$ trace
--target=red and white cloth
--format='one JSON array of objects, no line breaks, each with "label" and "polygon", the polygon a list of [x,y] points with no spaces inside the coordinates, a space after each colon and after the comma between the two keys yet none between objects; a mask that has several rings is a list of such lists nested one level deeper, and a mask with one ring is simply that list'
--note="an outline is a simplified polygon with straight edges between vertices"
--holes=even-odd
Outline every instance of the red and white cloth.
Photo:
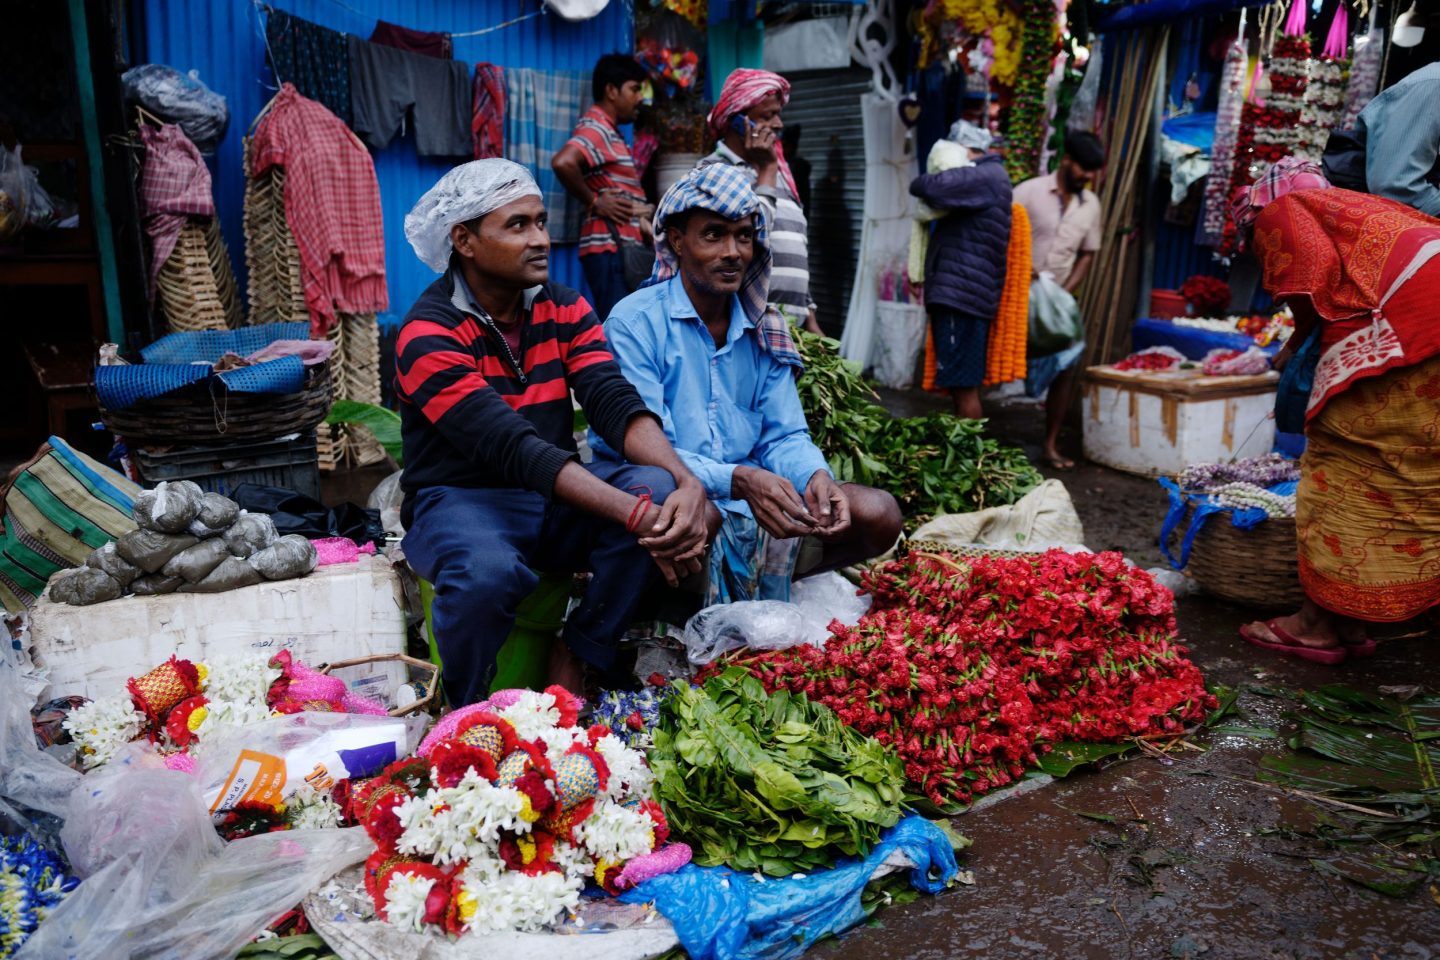
[{"label": "red and white cloth", "polygon": [[285,213],[299,252],[305,301],[311,317],[312,337],[321,338],[334,326],[337,313],[367,313],[388,310],[382,219],[378,185],[370,154],[343,122],[321,104],[301,96],[293,85],[286,82],[258,124],[252,139],[252,175],[259,176],[275,165],[285,168]]},{"label": "red and white cloth", "polygon": [[141,127],[140,135],[145,148],[145,158],[140,181],[140,202],[143,228],[150,239],[152,255],[149,272],[149,296],[153,301],[159,271],[173,251],[188,216],[215,216],[215,211],[210,174],[197,148],[178,125],[166,124],[158,128],[146,124]]}]

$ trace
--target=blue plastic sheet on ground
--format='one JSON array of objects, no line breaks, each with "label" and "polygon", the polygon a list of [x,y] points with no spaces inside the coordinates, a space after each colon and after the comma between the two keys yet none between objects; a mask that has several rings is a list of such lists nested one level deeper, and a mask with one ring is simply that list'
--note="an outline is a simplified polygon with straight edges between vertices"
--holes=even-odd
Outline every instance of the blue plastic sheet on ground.
[{"label": "blue plastic sheet on ground", "polygon": [[[1269,515],[1260,507],[1238,508],[1220,505],[1207,495],[1182,491],[1178,484],[1167,478],[1161,478],[1157,481],[1167,490],[1170,504],[1169,510],[1163,522],[1158,544],[1162,553],[1176,570],[1181,570],[1187,565],[1195,538],[1208,518],[1215,513],[1230,512],[1233,526],[1239,529],[1250,529],[1267,520]],[[1192,504],[1194,511],[1181,543],[1179,559],[1172,555],[1169,545],[1170,538]],[[1293,481],[1266,487],[1271,492],[1281,496],[1290,496],[1296,492],[1299,483]]]},{"label": "blue plastic sheet on ground", "polygon": [[892,853],[901,852],[915,865],[910,872],[910,884],[925,893],[939,893],[957,874],[958,868],[950,841],[940,829],[921,816],[911,815],[892,828],[866,858],[842,861],[833,869],[798,878],[761,880],[726,868],[689,865],[674,873],[656,877],[621,895],[621,901],[632,903],[651,902],[670,921],[691,960],[790,960],[798,957],[820,938],[842,932],[866,919],[860,898],[864,887]]},{"label": "blue plastic sheet on ground", "polygon": [[142,400],[161,396],[213,377],[228,391],[240,393],[287,394],[303,389],[305,373],[303,361],[298,356],[286,356],[214,375],[211,365],[228,353],[247,356],[278,340],[309,339],[308,323],[295,322],[263,325],[232,330],[214,330],[174,333],[141,349],[142,364],[97,367],[95,379],[96,391],[102,407],[113,410],[125,409]]}]

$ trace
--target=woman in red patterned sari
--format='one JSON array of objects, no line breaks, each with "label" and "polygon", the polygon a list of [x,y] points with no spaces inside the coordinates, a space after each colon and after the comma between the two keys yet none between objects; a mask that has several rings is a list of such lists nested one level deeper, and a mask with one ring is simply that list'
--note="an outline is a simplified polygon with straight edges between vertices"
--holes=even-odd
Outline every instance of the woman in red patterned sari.
[{"label": "woman in red patterned sari", "polygon": [[1305,413],[1307,449],[1302,459],[1296,514],[1300,577],[1307,599],[1296,614],[1247,625],[1240,635],[1256,646],[1329,664],[1374,652],[1365,625],[1406,621],[1440,604],[1440,290],[1440,221],[1390,200],[1327,186],[1314,165],[1286,159],[1277,164],[1237,206],[1237,224],[1253,221],[1253,251],[1262,264],[1266,289],[1296,313],[1296,331],[1277,365],[1318,326],[1319,356]]}]

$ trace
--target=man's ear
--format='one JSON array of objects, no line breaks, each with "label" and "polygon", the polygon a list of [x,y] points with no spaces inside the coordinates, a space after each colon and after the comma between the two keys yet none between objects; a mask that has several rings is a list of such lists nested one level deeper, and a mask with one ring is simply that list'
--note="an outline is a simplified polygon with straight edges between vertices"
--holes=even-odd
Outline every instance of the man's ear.
[{"label": "man's ear", "polygon": [[472,247],[475,237],[464,223],[457,223],[452,226],[450,231],[452,246],[455,250],[460,252],[462,256],[470,257],[473,252]]}]

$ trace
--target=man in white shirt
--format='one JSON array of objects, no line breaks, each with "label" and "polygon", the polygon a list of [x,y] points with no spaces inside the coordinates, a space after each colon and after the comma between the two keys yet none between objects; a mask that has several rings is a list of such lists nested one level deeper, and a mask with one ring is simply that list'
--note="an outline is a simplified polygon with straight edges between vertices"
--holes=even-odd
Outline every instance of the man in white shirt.
[{"label": "man in white shirt", "polygon": [[[1072,132],[1066,136],[1064,155],[1055,173],[1027,180],[1015,187],[1012,200],[1025,207],[1032,229],[1032,268],[1035,274],[1050,272],[1066,292],[1073,294],[1088,273],[1101,242],[1101,206],[1098,197],[1087,187],[1105,163],[1104,147],[1094,133]],[[1073,393],[1074,367],[1084,350],[1083,340],[1058,353],[1029,360],[1025,391],[1034,398],[1046,395],[1046,434],[1043,453],[1047,461],[1058,469],[1073,469],[1074,462],[1060,453],[1057,440]]]}]

